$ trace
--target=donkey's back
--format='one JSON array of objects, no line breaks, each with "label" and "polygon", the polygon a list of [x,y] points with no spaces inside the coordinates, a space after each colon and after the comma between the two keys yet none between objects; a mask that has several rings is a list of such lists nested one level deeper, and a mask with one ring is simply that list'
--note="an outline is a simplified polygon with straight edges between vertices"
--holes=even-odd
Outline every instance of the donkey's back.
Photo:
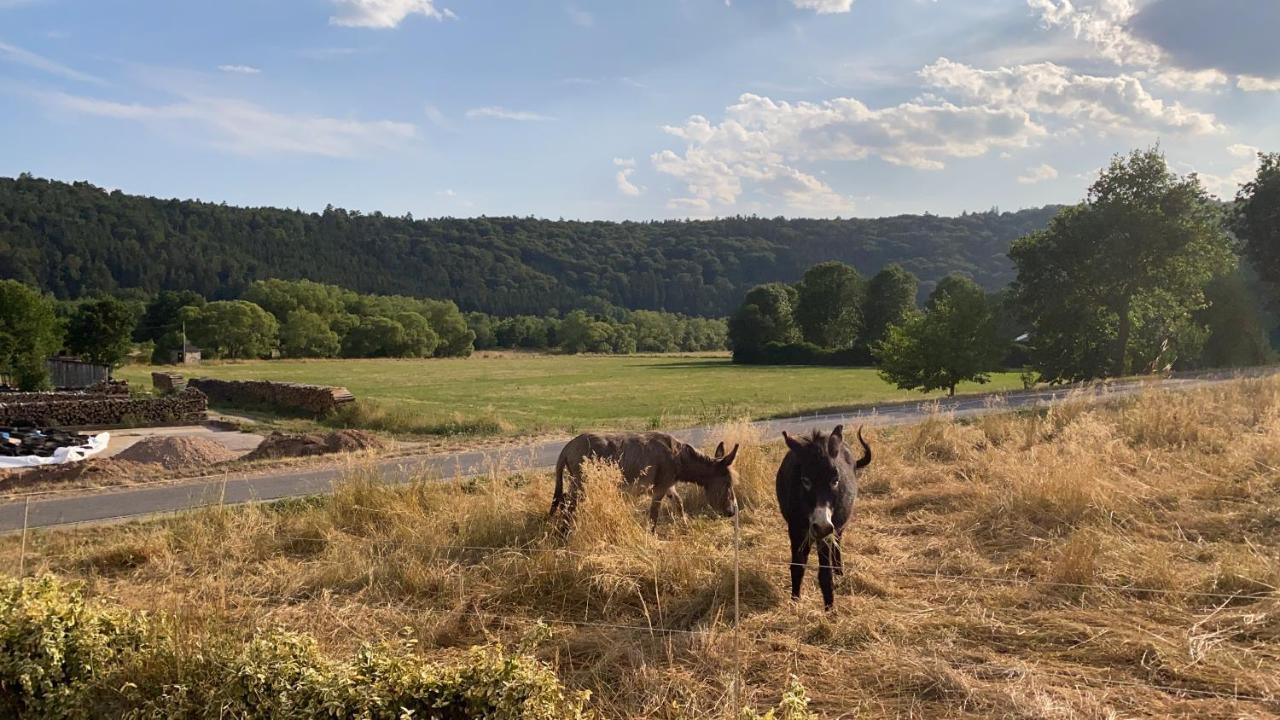
[{"label": "donkey's back", "polygon": [[569,474],[570,494],[576,496],[580,488],[582,463],[590,457],[617,463],[626,484],[653,484],[675,476],[679,459],[686,445],[669,434],[656,432],[639,433],[584,433],[567,442],[558,458],[555,471],[556,479],[555,490],[551,511],[553,515],[564,503],[565,496],[564,475]]}]

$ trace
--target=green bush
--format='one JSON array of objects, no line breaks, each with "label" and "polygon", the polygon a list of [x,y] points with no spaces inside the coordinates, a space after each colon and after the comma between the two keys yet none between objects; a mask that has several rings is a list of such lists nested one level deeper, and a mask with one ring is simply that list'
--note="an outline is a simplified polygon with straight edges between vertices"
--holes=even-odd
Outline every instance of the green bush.
[{"label": "green bush", "polygon": [[310,637],[278,631],[263,631],[246,644],[229,637],[181,635],[167,631],[168,625],[142,615],[99,610],[86,606],[80,593],[50,577],[20,581],[5,580],[0,588],[0,716],[7,718],[53,720],[106,717],[207,720],[218,718],[265,719],[359,718],[369,720],[421,718],[440,720],[555,720],[587,717],[586,695],[567,692],[550,669],[535,660],[507,654],[500,647],[475,648],[457,662],[424,662],[405,648],[367,647],[350,662],[327,658]]},{"label": "green bush", "polygon": [[132,655],[144,650],[145,617],[126,613],[89,610],[79,592],[46,576],[23,581],[7,580],[0,587],[0,716],[7,718],[71,719],[97,717],[90,698],[103,687],[105,677]]}]

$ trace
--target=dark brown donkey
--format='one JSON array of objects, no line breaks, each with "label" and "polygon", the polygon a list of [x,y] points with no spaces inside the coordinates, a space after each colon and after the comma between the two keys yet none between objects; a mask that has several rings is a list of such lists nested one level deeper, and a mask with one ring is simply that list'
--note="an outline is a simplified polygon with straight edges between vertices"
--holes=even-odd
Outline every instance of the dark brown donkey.
[{"label": "dark brown donkey", "polygon": [[[663,498],[671,498],[683,514],[683,504],[673,487],[678,482],[689,482],[702,486],[709,505],[730,518],[738,511],[734,488],[736,477],[732,465],[738,450],[737,444],[727,455],[723,443],[718,444],[714,457],[708,457],[691,446],[665,433],[647,432],[611,434],[585,433],[571,440],[561,451],[556,466],[556,485],[551,510],[552,516],[562,509],[566,517],[571,517],[582,490],[580,467],[586,459],[593,457],[618,463],[626,485],[651,485],[650,521],[655,530]],[[567,470],[570,483],[566,496],[564,477]]]},{"label": "dark brown donkey", "polygon": [[825,607],[830,610],[834,604],[833,574],[844,574],[840,544],[844,526],[851,517],[857,491],[856,471],[871,464],[871,449],[858,431],[858,440],[863,449],[863,456],[856,461],[843,440],[843,426],[838,426],[828,435],[816,430],[808,438],[795,438],[783,433],[789,449],[780,466],[776,480],[776,490],[781,512],[788,525],[791,551],[791,580],[792,598],[798,601],[811,545],[817,545],[818,563],[818,579]]}]

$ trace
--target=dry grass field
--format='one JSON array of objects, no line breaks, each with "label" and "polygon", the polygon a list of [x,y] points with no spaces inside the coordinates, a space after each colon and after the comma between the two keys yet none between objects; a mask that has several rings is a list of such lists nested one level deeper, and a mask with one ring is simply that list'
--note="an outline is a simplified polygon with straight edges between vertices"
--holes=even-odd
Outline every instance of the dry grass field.
[{"label": "dry grass field", "polygon": [[74,531],[49,531],[2,540],[0,568],[79,579],[95,601],[170,613],[191,633],[245,633],[268,624],[311,633],[329,653],[345,653],[367,641],[409,636],[423,653],[497,640],[546,660],[568,686],[592,691],[591,707],[607,718],[731,718],[734,678],[741,667],[743,704],[773,708],[793,675],[805,686],[819,717],[1089,718],[1124,717],[1264,718],[1280,712],[1280,380],[1236,381],[1188,393],[1149,393],[1103,407],[1071,402],[1041,414],[995,415],[967,424],[941,417],[872,437],[877,454],[843,544],[849,572],[838,580],[836,612],[824,614],[811,569],[800,604],[788,600],[787,539],[773,499],[773,477],[783,446],[738,424],[724,429],[731,442],[740,442],[740,630],[733,630],[734,523],[699,511],[696,494],[689,494],[690,519],[666,518],[656,538],[643,525],[644,501],[617,493],[608,467],[594,469],[579,524],[566,539],[555,536],[545,518],[552,482],[545,473],[494,473],[487,478],[388,487],[357,466],[333,496],[257,507],[216,509],[163,521]]}]

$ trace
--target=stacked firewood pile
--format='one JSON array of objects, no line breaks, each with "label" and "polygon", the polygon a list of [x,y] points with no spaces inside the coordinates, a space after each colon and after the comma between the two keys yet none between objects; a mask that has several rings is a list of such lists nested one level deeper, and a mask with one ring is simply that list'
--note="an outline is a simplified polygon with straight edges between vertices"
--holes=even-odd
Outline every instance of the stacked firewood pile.
[{"label": "stacked firewood pile", "polygon": [[211,402],[240,406],[257,407],[263,406],[287,412],[301,412],[317,415],[328,414],[344,403],[352,402],[356,399],[346,388],[283,382],[252,380],[240,381],[193,378],[188,383],[189,387],[196,388],[207,394]]},{"label": "stacked firewood pile", "polygon": [[23,393],[21,402],[6,396],[0,396],[0,424],[14,426],[65,427],[118,426],[142,426],[197,423],[204,420],[207,412],[207,397],[200,391],[188,388],[182,392],[164,397],[143,398],[109,395],[93,395],[78,393]]},{"label": "stacked firewood pile", "polygon": [[85,388],[85,392],[91,394],[116,395],[130,395],[130,389],[127,380],[107,380]]},{"label": "stacked firewood pile", "polygon": [[89,442],[89,438],[84,435],[46,428],[0,426],[0,455],[9,457],[28,456],[50,457],[60,448],[82,446]]},{"label": "stacked firewood pile", "polygon": [[186,381],[181,374],[170,372],[152,372],[151,375],[154,388],[164,394],[179,392],[187,386]]}]

